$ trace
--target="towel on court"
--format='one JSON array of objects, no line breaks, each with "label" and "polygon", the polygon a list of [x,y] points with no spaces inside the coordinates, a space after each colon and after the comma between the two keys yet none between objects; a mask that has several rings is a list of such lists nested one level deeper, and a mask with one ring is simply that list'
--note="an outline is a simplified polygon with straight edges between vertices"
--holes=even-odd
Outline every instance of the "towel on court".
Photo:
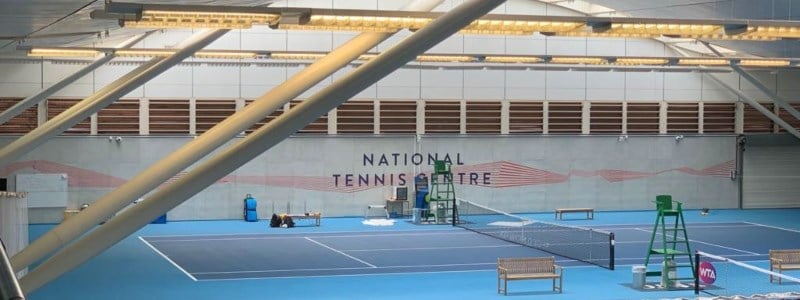
[{"label": "towel on court", "polygon": [[375,226],[393,226],[395,222],[395,220],[391,219],[366,219],[362,221],[362,224],[366,225]]}]

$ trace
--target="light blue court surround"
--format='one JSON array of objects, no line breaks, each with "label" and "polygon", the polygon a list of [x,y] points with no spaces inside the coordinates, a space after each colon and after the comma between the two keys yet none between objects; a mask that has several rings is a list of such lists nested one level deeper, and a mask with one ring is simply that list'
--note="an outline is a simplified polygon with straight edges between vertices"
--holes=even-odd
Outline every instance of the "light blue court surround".
[{"label": "light blue court surround", "polygon": [[[497,299],[634,299],[694,298],[693,291],[639,291],[629,287],[632,277],[630,265],[618,265],[615,271],[589,266],[567,267],[564,276],[564,294],[550,292],[550,282],[546,280],[513,281],[509,285],[509,297],[496,294],[496,275],[495,270],[424,273],[360,275],[194,281],[139,238],[144,237],[228,235],[237,234],[283,234],[367,231],[373,232],[419,230],[462,230],[445,225],[415,225],[401,221],[392,226],[379,227],[362,225],[362,218],[324,218],[320,227],[308,226],[300,221],[301,226],[288,229],[268,227],[267,222],[219,221],[175,222],[149,225],[83,265],[28,296],[32,300],[57,299],[256,299]],[[705,217],[695,210],[684,211],[688,224],[701,225],[696,223],[755,223],[756,227],[800,235],[800,209],[771,209],[767,210],[713,210]],[[628,212],[605,212],[597,211],[594,220],[582,220],[580,213],[565,215],[566,221],[555,221],[553,213],[530,214],[526,217],[564,224],[606,228],[625,225],[652,226],[656,216],[654,211]],[[732,235],[733,246],[745,248],[758,242],[759,236],[727,229],[725,235]],[[54,226],[50,225],[30,225],[30,236],[34,239]],[[248,249],[258,253],[270,253],[270,247]],[[236,252],[223,255],[241,255]],[[692,228],[688,234],[692,240]],[[644,244],[641,257],[646,249]]]}]

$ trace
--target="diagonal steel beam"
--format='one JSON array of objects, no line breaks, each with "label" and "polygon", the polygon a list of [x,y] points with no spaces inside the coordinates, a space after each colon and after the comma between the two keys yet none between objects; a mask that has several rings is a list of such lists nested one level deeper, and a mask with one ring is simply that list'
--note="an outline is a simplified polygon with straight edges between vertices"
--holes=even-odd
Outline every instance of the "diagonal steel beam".
[{"label": "diagonal steel beam", "polygon": [[[110,193],[105,195],[77,216],[65,220],[39,238],[13,257],[12,261],[16,269],[24,268],[76,238],[134,201],[146,193],[154,189],[217,148],[224,144],[282,106],[385,40],[394,33],[365,32],[359,35],[316,62],[296,74],[240,111],[224,120],[205,133],[155,163]],[[406,9],[430,11],[444,1],[416,0],[408,4]]]},{"label": "diagonal steel beam", "polygon": [[182,49],[165,58],[155,58],[119,79],[50,120],[4,147],[0,151],[0,168],[12,162],[22,155],[34,149],[45,142],[50,138],[56,136],[127,94],[146,82],[162,73],[212,42],[230,30],[224,29],[204,30],[199,32],[180,45]]},{"label": "diagonal steel beam", "polygon": [[[74,73],[64,78],[52,85],[18,102],[0,114],[0,124],[3,124],[33,106],[41,102],[56,92],[71,84],[80,78],[93,71],[113,59],[116,55],[112,53],[96,59],[95,61]],[[140,41],[150,33],[149,32],[132,39],[124,42],[117,48],[128,48]]]},{"label": "diagonal steel beam", "polygon": [[64,248],[22,278],[21,283],[24,292],[34,291],[57,277],[83,263],[142,227],[158,216],[166,212],[275,145],[328,111],[344,102],[365,88],[381,79],[406,63],[504,2],[504,0],[468,0],[402,41],[384,53],[357,68],[346,76],[312,96],[290,111],[262,127],[222,153],[201,164],[186,175],[157,191],[151,196],[117,216],[80,239]]},{"label": "diagonal steel beam", "polygon": [[757,79],[739,66],[732,63],[731,68],[734,69],[741,76],[756,87],[763,93],[772,101],[782,108],[788,112],[796,119],[800,120],[800,113],[793,107],[784,99],[768,88],[762,83]]}]

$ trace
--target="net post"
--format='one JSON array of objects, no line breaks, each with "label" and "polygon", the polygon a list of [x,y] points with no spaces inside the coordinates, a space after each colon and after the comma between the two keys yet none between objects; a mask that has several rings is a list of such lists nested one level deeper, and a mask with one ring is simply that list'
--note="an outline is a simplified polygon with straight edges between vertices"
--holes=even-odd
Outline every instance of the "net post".
[{"label": "net post", "polygon": [[615,268],[615,236],[613,232],[610,232],[609,238],[610,240],[610,244],[609,269],[613,271]]},{"label": "net post", "polygon": [[453,198],[452,209],[452,226],[457,226],[458,223],[457,218],[458,220],[457,211],[457,200],[454,196]]},{"label": "net post", "polygon": [[700,262],[700,254],[698,250],[697,252],[696,250],[694,260],[695,258],[695,265],[696,267],[694,271],[695,272],[694,281],[694,291],[695,295],[698,295],[700,291],[700,287],[699,280],[700,270],[699,266]]}]

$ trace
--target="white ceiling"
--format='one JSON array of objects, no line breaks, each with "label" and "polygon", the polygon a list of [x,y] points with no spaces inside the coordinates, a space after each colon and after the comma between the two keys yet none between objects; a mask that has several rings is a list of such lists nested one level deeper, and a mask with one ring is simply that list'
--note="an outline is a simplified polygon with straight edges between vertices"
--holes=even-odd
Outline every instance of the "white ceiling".
[{"label": "white ceiling", "polygon": [[[140,30],[120,29],[115,21],[90,19],[89,14],[92,10],[103,9],[105,1],[97,0],[0,0],[0,51],[7,55],[16,52],[16,45],[55,46],[81,46],[113,43],[120,42],[142,31]],[[662,0],[658,1],[628,0],[586,0],[590,2],[602,5],[636,17],[684,18],[761,19],[800,19],[800,0]],[[796,40],[769,43],[757,42],[714,42],[716,43],[764,57],[800,57],[800,48]],[[170,4],[258,6],[267,5],[275,0],[170,0],[144,1],[128,0],[132,2],[140,2]],[[563,2],[556,0],[548,0],[544,2]],[[105,38],[107,30],[111,38]]]}]

